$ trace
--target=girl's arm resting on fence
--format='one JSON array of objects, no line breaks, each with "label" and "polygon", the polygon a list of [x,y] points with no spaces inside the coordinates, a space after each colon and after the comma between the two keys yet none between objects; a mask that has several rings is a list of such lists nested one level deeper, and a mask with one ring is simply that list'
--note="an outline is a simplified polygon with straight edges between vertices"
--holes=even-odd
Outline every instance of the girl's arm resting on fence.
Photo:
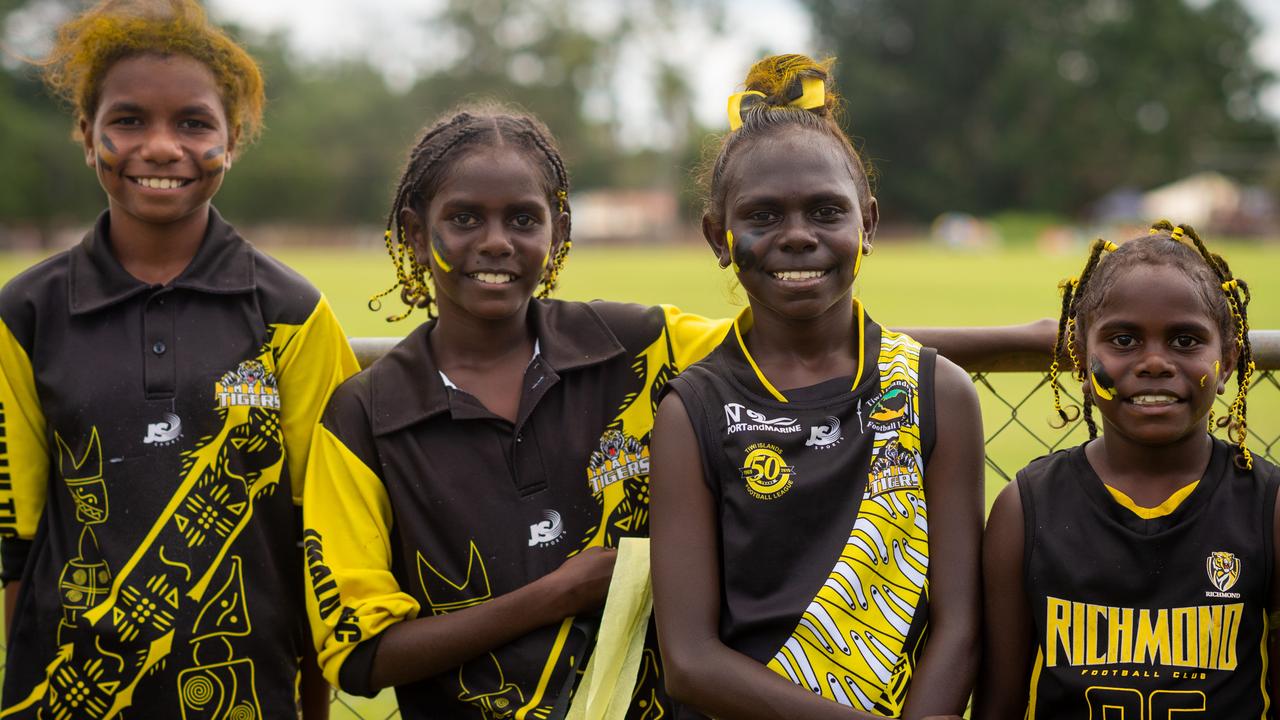
[{"label": "girl's arm resting on fence", "polygon": [[653,445],[651,526],[655,604],[667,689],[673,698],[709,715],[745,720],[786,718],[792,720],[816,718],[851,720],[874,717],[827,700],[789,681],[755,660],[724,645],[718,636],[720,591],[714,499],[704,482],[698,447],[687,412],[679,396],[672,392],[662,401],[657,416]]},{"label": "girl's arm resting on fence", "polygon": [[1051,360],[1057,327],[1057,321],[1047,318],[1023,324],[992,327],[961,327],[905,328],[899,329],[924,345],[936,348],[940,354],[969,371],[989,369],[993,363],[1012,356],[1043,357],[1043,365],[1046,370]]},{"label": "girl's arm resting on fence", "polygon": [[1024,584],[1024,518],[1018,488],[1015,481],[1006,486],[997,497],[988,520],[983,546],[984,619],[983,628],[984,650],[974,705],[974,720],[1017,720],[1024,716],[1027,706],[1034,647],[1032,619]]},{"label": "girl's arm resting on fence", "polygon": [[912,679],[902,717],[963,712],[972,692],[979,662],[982,606],[980,553],[985,506],[983,477],[984,455],[982,420],[976,391],[966,372],[945,358],[938,357],[935,379],[936,415],[940,429],[935,446],[925,468],[924,485],[928,504],[929,554],[929,637]]}]

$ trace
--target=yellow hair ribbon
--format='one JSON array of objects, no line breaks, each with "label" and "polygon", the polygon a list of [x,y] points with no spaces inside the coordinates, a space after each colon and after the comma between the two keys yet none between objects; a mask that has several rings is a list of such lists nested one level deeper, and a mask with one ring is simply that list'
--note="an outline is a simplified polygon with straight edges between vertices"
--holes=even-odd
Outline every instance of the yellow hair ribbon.
[{"label": "yellow hair ribbon", "polygon": [[[786,107],[811,110],[824,106],[826,101],[825,81],[816,77],[800,77],[799,83],[791,93],[793,97],[787,102]],[[729,95],[727,111],[731,133],[741,127],[743,110],[768,99],[764,92],[752,90]]]},{"label": "yellow hair ribbon", "polygon": [[730,95],[728,99],[728,113],[730,128],[730,132],[735,131],[742,126],[742,113],[744,102],[749,107],[764,100],[767,96],[763,93],[758,91],[745,91]]},{"label": "yellow hair ribbon", "polygon": [[1114,252],[1119,248],[1116,244],[1110,241],[1104,241],[1103,249],[1107,252]]},{"label": "yellow hair ribbon", "polygon": [[1230,280],[1221,284],[1221,286],[1224,292],[1229,292],[1238,288],[1238,282],[1235,278]]},{"label": "yellow hair ribbon", "polygon": [[1181,242],[1185,236],[1185,231],[1180,225],[1171,231],[1171,239],[1176,241]]}]

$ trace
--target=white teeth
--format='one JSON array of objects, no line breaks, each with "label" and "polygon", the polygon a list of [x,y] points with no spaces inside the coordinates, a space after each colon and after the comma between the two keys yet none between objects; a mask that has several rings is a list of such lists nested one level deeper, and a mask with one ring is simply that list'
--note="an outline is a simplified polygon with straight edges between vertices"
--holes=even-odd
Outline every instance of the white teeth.
[{"label": "white teeth", "polygon": [[1172,404],[1177,402],[1178,398],[1174,396],[1165,394],[1145,394],[1143,395],[1137,395],[1130,398],[1130,402],[1136,405],[1159,405]]},{"label": "white teeth", "polygon": [[772,273],[775,278],[781,280],[803,280],[817,278],[824,275],[826,271],[818,270],[804,270],[800,271],[788,271]]},{"label": "white teeth", "polygon": [[479,272],[471,274],[468,276],[482,283],[493,284],[503,284],[511,282],[515,279],[514,275],[507,273]]},{"label": "white teeth", "polygon": [[135,178],[134,181],[143,186],[152,189],[171,189],[179,187],[186,182],[175,178]]}]

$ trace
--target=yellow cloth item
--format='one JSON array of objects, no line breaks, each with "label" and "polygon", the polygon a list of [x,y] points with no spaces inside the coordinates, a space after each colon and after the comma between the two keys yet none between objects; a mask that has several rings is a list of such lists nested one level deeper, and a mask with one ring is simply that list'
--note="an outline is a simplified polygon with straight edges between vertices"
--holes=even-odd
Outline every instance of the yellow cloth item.
[{"label": "yellow cloth item", "polygon": [[596,646],[565,720],[623,720],[630,706],[643,654],[646,632],[653,605],[650,577],[650,546],[648,538],[623,538],[620,543]]}]

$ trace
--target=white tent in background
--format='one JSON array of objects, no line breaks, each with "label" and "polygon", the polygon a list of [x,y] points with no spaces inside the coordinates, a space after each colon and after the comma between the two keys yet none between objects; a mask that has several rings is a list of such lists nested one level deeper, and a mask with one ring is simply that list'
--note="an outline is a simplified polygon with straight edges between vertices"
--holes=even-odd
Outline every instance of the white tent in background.
[{"label": "white tent in background", "polygon": [[1263,231],[1275,216],[1275,202],[1262,188],[1243,185],[1217,172],[1202,172],[1149,191],[1143,197],[1144,214],[1149,218],[1166,218],[1178,223],[1187,223],[1207,231],[1253,234]]}]

